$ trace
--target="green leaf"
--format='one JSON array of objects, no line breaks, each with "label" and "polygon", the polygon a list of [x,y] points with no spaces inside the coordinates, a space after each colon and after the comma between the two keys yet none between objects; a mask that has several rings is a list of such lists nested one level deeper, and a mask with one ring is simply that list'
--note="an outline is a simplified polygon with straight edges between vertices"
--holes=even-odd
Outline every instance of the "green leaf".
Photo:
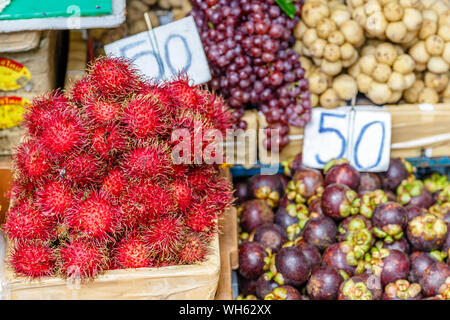
[{"label": "green leaf", "polygon": [[291,3],[295,0],[277,0],[275,1],[279,6],[292,20],[294,18],[297,11],[296,7]]}]

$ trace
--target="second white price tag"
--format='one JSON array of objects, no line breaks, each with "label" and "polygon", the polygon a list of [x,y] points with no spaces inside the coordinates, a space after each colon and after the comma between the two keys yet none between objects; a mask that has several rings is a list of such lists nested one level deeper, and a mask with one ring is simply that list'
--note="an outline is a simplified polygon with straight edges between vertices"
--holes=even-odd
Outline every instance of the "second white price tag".
[{"label": "second white price tag", "polygon": [[318,108],[313,109],[311,122],[305,128],[305,136],[302,155],[304,165],[313,168],[322,168],[326,163],[334,158],[346,158],[358,171],[379,172],[386,171],[389,165],[390,155],[391,133],[391,114],[381,111],[371,111],[370,108],[364,108],[357,107],[355,111],[351,111],[350,107],[345,107],[333,110]]}]

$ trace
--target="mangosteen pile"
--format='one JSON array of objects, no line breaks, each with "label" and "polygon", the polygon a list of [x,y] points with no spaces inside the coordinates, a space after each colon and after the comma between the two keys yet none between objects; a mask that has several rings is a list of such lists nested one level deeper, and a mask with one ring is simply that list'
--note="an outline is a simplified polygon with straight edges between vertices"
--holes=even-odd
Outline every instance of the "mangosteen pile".
[{"label": "mangosteen pile", "polygon": [[326,164],[322,171],[303,166],[300,154],[283,164],[285,173],[274,175],[257,175],[235,183],[235,195],[238,208],[240,262],[238,273],[239,300],[450,300],[450,225],[450,184],[447,175],[434,173],[421,180],[410,163],[403,159],[391,159],[388,171],[380,173],[359,172],[345,159],[335,159]]}]

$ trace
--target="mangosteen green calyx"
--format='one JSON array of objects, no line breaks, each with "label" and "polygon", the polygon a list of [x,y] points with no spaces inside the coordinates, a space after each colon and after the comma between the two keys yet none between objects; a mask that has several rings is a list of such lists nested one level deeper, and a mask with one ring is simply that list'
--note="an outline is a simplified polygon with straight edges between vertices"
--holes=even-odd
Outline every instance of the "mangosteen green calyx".
[{"label": "mangosteen green calyx", "polygon": [[407,228],[407,237],[412,246],[413,250],[422,251],[430,251],[437,250],[441,247],[444,242],[445,238],[447,234],[447,226],[444,220],[428,212],[427,214],[417,217],[409,221]]},{"label": "mangosteen green calyx", "polygon": [[421,288],[420,284],[416,283],[411,284],[408,280],[400,279],[395,282],[387,284],[384,291],[383,300],[422,300]]},{"label": "mangosteen green calyx", "polygon": [[283,195],[284,190],[282,181],[278,175],[260,175],[262,174],[253,176],[249,179],[248,183],[249,197],[264,200],[271,208],[277,207],[280,200]]},{"label": "mangosteen green calyx", "polygon": [[391,243],[402,238],[404,234],[404,230],[407,224],[407,212],[405,208],[401,205],[395,202],[390,202],[390,201],[380,205],[375,209],[372,217],[373,231],[376,237],[384,239],[384,242]]},{"label": "mangosteen green calyx", "polygon": [[375,275],[365,274],[359,274],[361,275],[356,275],[348,279],[341,283],[339,290],[338,297],[339,300],[379,300],[382,295],[382,288],[379,277]]},{"label": "mangosteen green calyx", "polygon": [[423,208],[429,208],[433,203],[433,198],[431,193],[427,189],[422,181],[418,180],[411,176],[410,178],[403,180],[397,189],[398,202],[403,205],[412,205]]},{"label": "mangosteen green calyx", "polygon": [[303,169],[296,172],[293,176],[291,181],[287,184],[286,193],[288,199],[296,202],[297,203],[305,203],[308,199],[314,195],[321,195],[325,184],[321,172],[315,169]]},{"label": "mangosteen green calyx", "polygon": [[347,185],[339,184],[331,184],[326,186],[322,196],[321,202],[321,206],[324,214],[336,220],[341,220],[351,215],[355,215],[359,213],[361,200],[360,199],[355,191],[350,189]]},{"label": "mangosteen green calyx", "polygon": [[376,190],[367,192],[362,195],[361,194],[361,199],[360,214],[364,216],[369,219],[371,219],[373,214],[373,211],[381,204],[388,202],[388,198],[386,194],[383,190],[378,189]]}]

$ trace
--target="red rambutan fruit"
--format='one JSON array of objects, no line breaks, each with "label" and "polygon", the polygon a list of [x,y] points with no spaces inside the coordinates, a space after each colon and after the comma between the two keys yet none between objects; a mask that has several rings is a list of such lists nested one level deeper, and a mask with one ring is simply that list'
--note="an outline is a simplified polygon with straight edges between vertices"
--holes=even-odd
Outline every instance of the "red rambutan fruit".
[{"label": "red rambutan fruit", "polygon": [[179,78],[169,83],[165,86],[165,90],[170,96],[174,103],[177,107],[177,109],[187,109],[196,110],[199,103],[198,90],[199,86],[189,86],[189,79],[185,76],[180,76]]},{"label": "red rambutan fruit", "polygon": [[127,180],[123,171],[119,168],[115,168],[115,169],[110,170],[103,181],[102,185],[101,190],[110,195],[117,197],[119,197],[125,189],[127,185]]},{"label": "red rambutan fruit", "polygon": [[74,200],[74,196],[73,192],[70,187],[62,182],[58,181],[51,181],[41,187],[36,193],[36,202],[44,214],[50,216],[55,215],[59,217],[63,217],[68,209],[73,205]]},{"label": "red rambutan fruit", "polygon": [[215,207],[220,216],[234,201],[231,182],[224,177],[220,176],[215,176],[211,179],[212,183],[202,191],[199,195],[201,198],[201,202],[204,206],[209,207]]},{"label": "red rambutan fruit", "polygon": [[23,199],[25,199],[33,196],[35,187],[35,184],[28,179],[21,178],[17,178],[13,180],[9,189],[5,196],[9,199],[15,202],[17,202]]},{"label": "red rambutan fruit", "polygon": [[29,134],[33,136],[39,135],[48,124],[53,119],[53,115],[55,111],[62,112],[67,109],[67,100],[65,96],[59,91],[55,91],[46,95],[39,97],[34,98],[30,107],[29,106],[24,114],[22,125],[27,129]]},{"label": "red rambutan fruit", "polygon": [[217,210],[213,207],[205,207],[203,203],[199,203],[197,202],[192,205],[189,212],[186,214],[185,221],[186,225],[192,230],[196,232],[205,233],[213,233],[217,231]]},{"label": "red rambutan fruit", "polygon": [[103,158],[112,158],[118,153],[124,150],[126,146],[126,139],[124,135],[116,124],[108,124],[110,125],[101,126],[96,128],[92,130],[92,147],[95,152]]},{"label": "red rambutan fruit", "polygon": [[90,120],[99,123],[103,124],[112,122],[119,119],[122,112],[122,107],[120,103],[94,99],[91,101],[87,101],[85,104],[85,110],[90,117]]},{"label": "red rambutan fruit", "polygon": [[81,236],[85,238],[90,238],[99,241],[110,239],[120,226],[120,215],[119,211],[109,200],[104,193],[96,191],[86,191],[85,193],[69,211],[67,215],[67,222],[69,227],[74,231],[80,233]]},{"label": "red rambutan fruit", "polygon": [[176,199],[177,205],[178,210],[185,211],[191,204],[191,202],[193,198],[192,191],[188,184],[184,181],[180,179],[175,181],[174,181],[172,186],[173,190],[174,198]]},{"label": "red rambutan fruit", "polygon": [[87,279],[91,279],[109,267],[109,262],[105,247],[101,244],[96,244],[86,240],[79,239],[66,243],[65,243],[60,247],[58,264],[60,265],[60,269],[63,276],[74,279],[79,279],[83,280]]},{"label": "red rambutan fruit", "polygon": [[17,274],[33,278],[37,278],[54,275],[55,270],[55,265],[56,257],[53,249],[43,243],[36,241],[31,242],[20,242],[14,247],[8,261]]},{"label": "red rambutan fruit", "polygon": [[100,160],[96,159],[96,157],[89,153],[83,153],[77,154],[66,160],[60,173],[68,182],[78,185],[83,185],[96,182],[104,176],[102,176],[104,169],[104,163]]},{"label": "red rambutan fruit", "polygon": [[172,257],[176,254],[185,235],[185,231],[181,219],[170,215],[161,216],[156,219],[143,230],[143,238],[149,248],[151,255],[160,259],[164,259],[168,257]]},{"label": "red rambutan fruit", "polygon": [[70,91],[71,101],[80,107],[86,104],[87,104],[88,101],[92,99],[94,95],[93,94],[92,88],[89,80],[87,76],[84,76],[84,77],[74,83]]},{"label": "red rambutan fruit", "polygon": [[173,148],[174,159],[176,164],[184,163],[185,164],[200,164],[205,162],[208,163],[208,154],[204,152],[208,146],[214,143],[214,140],[220,132],[216,129],[214,127],[210,121],[201,114],[197,112],[186,111],[182,111],[175,117],[172,135],[171,144]]},{"label": "red rambutan fruit", "polygon": [[26,200],[19,203],[10,210],[7,214],[5,223],[3,227],[9,238],[17,241],[24,240],[47,240],[53,238],[55,235],[55,226],[56,220],[43,214],[35,205]]},{"label": "red rambutan fruit", "polygon": [[170,120],[169,113],[167,109],[157,97],[151,94],[145,95],[147,96],[140,95],[133,98],[127,104],[124,109],[123,121],[127,130],[139,139],[144,139],[158,135],[164,135],[170,126],[169,124]]},{"label": "red rambutan fruit", "polygon": [[140,235],[134,232],[130,234],[121,240],[113,250],[112,254],[115,265],[120,269],[133,268],[137,268],[152,267],[153,265],[150,256],[149,248]]},{"label": "red rambutan fruit", "polygon": [[187,176],[187,180],[188,184],[191,188],[195,194],[200,193],[205,189],[210,187],[212,183],[212,177],[217,176],[218,172],[214,167],[208,166],[200,166],[198,167],[194,167],[188,172]]},{"label": "red rambutan fruit", "polygon": [[231,110],[226,103],[222,98],[212,93],[207,90],[201,90],[200,95],[202,102],[199,106],[199,110],[210,120],[216,129],[220,130],[225,139],[227,129],[232,129],[234,123]]},{"label": "red rambutan fruit", "polygon": [[135,91],[139,89],[142,83],[138,74],[137,70],[132,67],[130,61],[119,57],[101,57],[91,64],[88,70],[88,76],[92,87],[97,95],[109,99],[125,98]]},{"label": "red rambutan fruit", "polygon": [[57,156],[61,156],[70,152],[86,143],[86,129],[83,122],[77,113],[72,110],[66,110],[63,112],[54,112],[51,120],[47,124],[42,133],[42,140],[47,149],[52,152]]},{"label": "red rambutan fruit", "polygon": [[183,246],[181,248],[178,253],[178,258],[181,264],[191,264],[205,261],[208,253],[208,247],[205,239],[201,235],[197,234],[190,233],[186,237],[183,242]]},{"label": "red rambutan fruit", "polygon": [[173,115],[175,114],[176,108],[173,103],[173,101],[170,97],[170,94],[167,93],[166,88],[167,84],[165,83],[158,83],[156,84],[150,83],[146,84],[144,84],[140,90],[139,89],[138,94],[145,96],[149,96],[152,97],[161,103],[165,108],[167,110]]},{"label": "red rambutan fruit", "polygon": [[138,147],[126,154],[123,161],[122,166],[129,177],[133,178],[151,178],[156,180],[161,179],[165,179],[168,175],[172,174],[172,161],[170,152],[168,146],[163,142],[154,141],[145,146]]},{"label": "red rambutan fruit", "polygon": [[43,177],[50,173],[52,165],[51,157],[49,153],[43,145],[38,142],[34,140],[28,140],[20,145],[16,150],[13,157],[14,164],[16,165],[26,179],[27,178],[38,179]]},{"label": "red rambutan fruit", "polygon": [[126,228],[132,228],[138,225],[143,225],[148,223],[159,217],[175,211],[176,209],[176,201],[171,189],[165,187],[157,184],[149,180],[140,181],[138,180],[129,185],[121,201],[121,208]]}]

